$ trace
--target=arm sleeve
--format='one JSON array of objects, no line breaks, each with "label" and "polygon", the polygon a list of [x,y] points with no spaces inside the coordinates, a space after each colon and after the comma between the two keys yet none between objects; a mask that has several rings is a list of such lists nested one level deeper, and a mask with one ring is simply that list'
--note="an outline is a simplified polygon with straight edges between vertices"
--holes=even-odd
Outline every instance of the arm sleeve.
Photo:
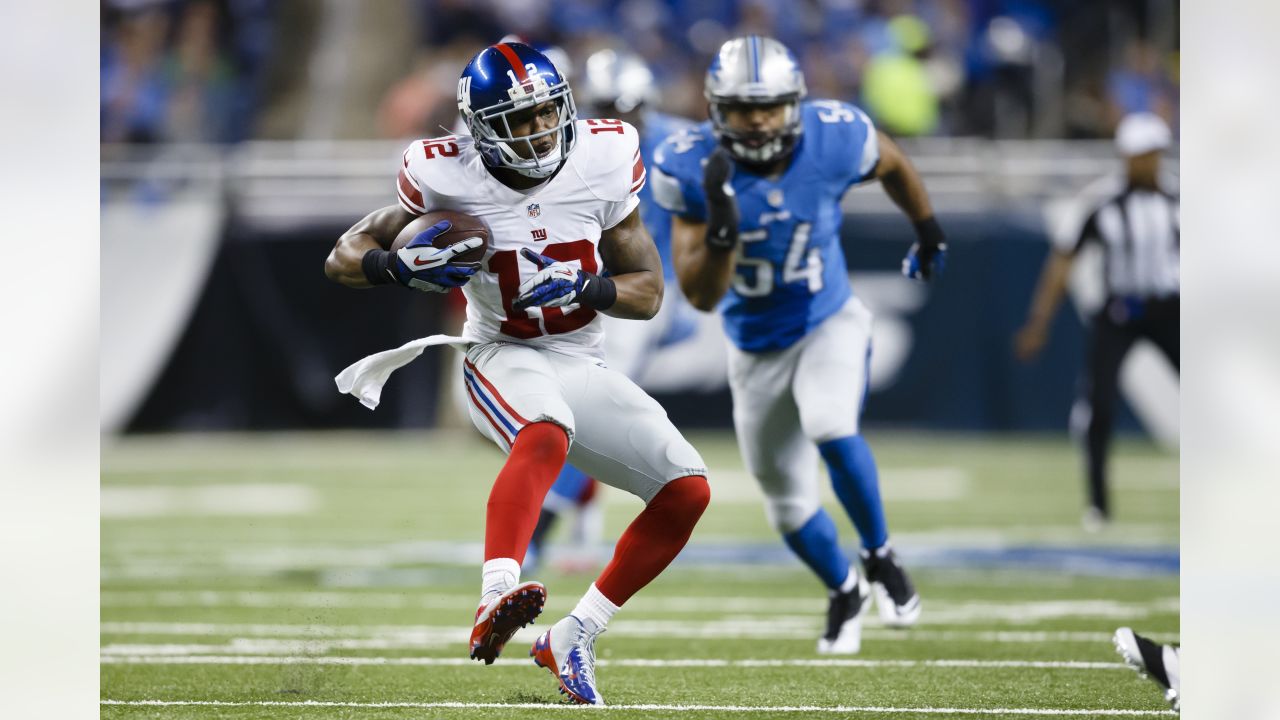
[{"label": "arm sleeve", "polygon": [[852,145],[856,150],[852,167],[853,172],[851,184],[861,182],[870,178],[874,172],[879,160],[878,133],[871,119],[860,109],[852,108],[857,119],[854,123]]},{"label": "arm sleeve", "polygon": [[413,176],[410,164],[411,152],[418,143],[413,143],[404,153],[402,157],[402,166],[397,177],[397,194],[399,203],[403,209],[416,216],[426,213],[425,201],[419,184]]},{"label": "arm sleeve", "polygon": [[[699,178],[693,178],[690,170],[670,161],[668,148],[664,145],[655,154],[657,162],[651,176],[653,197],[655,202],[661,207],[684,219],[696,222],[706,222],[706,206]],[[701,167],[696,161],[690,160],[690,166]]]},{"label": "arm sleeve", "polygon": [[615,226],[633,212],[639,203],[639,194],[646,182],[647,172],[638,146],[633,155],[631,163],[630,189],[623,201],[606,203],[602,217],[602,229],[607,230]]}]

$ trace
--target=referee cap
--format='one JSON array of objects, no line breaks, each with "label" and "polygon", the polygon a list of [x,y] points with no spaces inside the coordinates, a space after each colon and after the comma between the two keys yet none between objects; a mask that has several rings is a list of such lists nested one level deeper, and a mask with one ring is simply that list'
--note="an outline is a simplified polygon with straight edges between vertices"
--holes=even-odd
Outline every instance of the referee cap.
[{"label": "referee cap", "polygon": [[1126,115],[1118,125],[1115,138],[1116,146],[1119,154],[1125,157],[1131,157],[1165,149],[1171,144],[1172,134],[1167,124],[1158,115],[1148,112],[1140,112]]}]

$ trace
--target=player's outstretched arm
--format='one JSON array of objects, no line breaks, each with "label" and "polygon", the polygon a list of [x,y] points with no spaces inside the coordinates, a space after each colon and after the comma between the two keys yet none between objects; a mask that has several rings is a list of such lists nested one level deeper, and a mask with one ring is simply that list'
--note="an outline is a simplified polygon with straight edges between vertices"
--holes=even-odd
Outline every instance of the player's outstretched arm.
[{"label": "player's outstretched arm", "polygon": [[879,157],[874,173],[892,200],[912,221],[918,240],[911,248],[904,262],[903,273],[914,279],[927,279],[941,270],[946,250],[945,238],[937,222],[924,184],[918,173],[898,145],[884,133],[877,130]]},{"label": "player's outstretched arm", "polygon": [[1070,272],[1074,262],[1074,256],[1054,249],[1046,261],[1025,323],[1015,336],[1014,345],[1015,356],[1025,362],[1035,358],[1048,340],[1050,324],[1064,296]]},{"label": "player's outstretched arm", "polygon": [[329,279],[349,287],[360,288],[372,287],[366,276],[362,267],[363,258],[368,251],[374,249],[387,250],[402,229],[415,217],[397,205],[391,205],[374,211],[355,224],[340,237],[325,262],[325,274]]},{"label": "player's outstretched arm", "polygon": [[914,223],[923,221],[933,217],[933,212],[927,192],[920,176],[901,149],[892,139],[882,132],[877,130],[877,139],[879,150],[879,160],[874,171],[874,176],[880,180],[886,192],[893,201]]},{"label": "player's outstretched arm", "polygon": [[616,288],[616,301],[603,312],[609,315],[626,319],[648,319],[656,315],[662,304],[664,285],[661,259],[652,238],[642,223],[638,206],[621,222],[601,234],[600,252]]}]

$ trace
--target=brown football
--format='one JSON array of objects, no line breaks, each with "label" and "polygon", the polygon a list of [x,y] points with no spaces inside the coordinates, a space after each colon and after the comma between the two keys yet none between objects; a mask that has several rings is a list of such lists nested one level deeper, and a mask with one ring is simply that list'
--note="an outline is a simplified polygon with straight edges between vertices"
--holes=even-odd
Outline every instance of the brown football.
[{"label": "brown football", "polygon": [[487,224],[479,218],[460,212],[449,210],[431,211],[415,219],[402,229],[391,246],[392,251],[399,250],[409,243],[414,237],[441,221],[449,221],[451,225],[450,229],[436,236],[433,241],[433,245],[438,248],[443,248],[458,242],[478,236],[484,240],[484,245],[461,254],[453,259],[452,263],[477,263],[482,261],[490,244],[491,236]]}]

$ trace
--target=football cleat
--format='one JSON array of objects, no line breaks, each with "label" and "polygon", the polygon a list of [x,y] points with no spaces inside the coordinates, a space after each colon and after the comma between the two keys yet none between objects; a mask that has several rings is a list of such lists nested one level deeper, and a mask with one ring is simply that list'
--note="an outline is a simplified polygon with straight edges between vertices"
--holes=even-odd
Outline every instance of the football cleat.
[{"label": "football cleat", "polygon": [[491,664],[495,661],[506,644],[517,630],[533,622],[541,612],[546,600],[546,589],[541,583],[531,582],[520,583],[487,603],[482,603],[477,611],[470,641],[470,658]]},{"label": "football cleat", "polygon": [[896,627],[908,627],[914,625],[919,618],[921,611],[921,600],[912,583],[891,549],[885,548],[883,554],[862,552],[862,559],[866,577],[871,584],[871,588],[876,600],[878,614],[885,625]]},{"label": "football cleat", "polygon": [[[830,592],[826,631],[818,641],[817,652],[821,654],[855,654],[860,652],[862,612],[871,599],[866,579],[859,575],[856,586],[848,592],[834,591]],[[851,568],[850,572],[857,572]]]},{"label": "football cleat", "polygon": [[1113,637],[1115,647],[1126,663],[1143,677],[1149,677],[1163,689],[1165,699],[1170,703],[1173,710],[1180,711],[1180,665],[1179,650],[1171,646],[1161,645],[1137,634],[1129,627],[1118,628]]},{"label": "football cleat", "polygon": [[606,704],[596,688],[594,644],[598,636],[604,632],[603,628],[591,630],[588,624],[571,615],[559,621],[535,641],[530,651],[530,655],[536,665],[547,669],[557,678],[560,693],[566,695],[570,701],[578,704],[602,706]]}]

